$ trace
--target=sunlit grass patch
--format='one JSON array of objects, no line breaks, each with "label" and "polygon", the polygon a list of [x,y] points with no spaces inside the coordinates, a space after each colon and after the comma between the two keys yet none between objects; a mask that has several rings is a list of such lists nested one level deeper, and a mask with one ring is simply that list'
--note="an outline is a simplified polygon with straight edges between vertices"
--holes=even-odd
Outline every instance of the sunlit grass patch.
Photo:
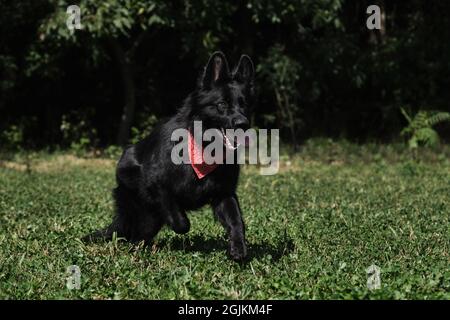
[{"label": "sunlit grass patch", "polygon": [[[343,158],[344,152],[335,157],[340,162],[330,162],[319,155],[313,160],[310,152],[282,156],[283,169],[275,176],[261,176],[251,167],[243,171],[238,192],[246,224],[250,258],[246,264],[240,265],[228,260],[225,253],[226,243],[221,225],[213,219],[210,208],[204,208],[190,215],[192,227],[190,234],[180,236],[165,228],[150,248],[132,246],[121,241],[86,245],[78,241],[81,236],[108,223],[113,210],[111,190],[114,186],[114,160],[80,159],[65,154],[36,156],[29,172],[6,165],[0,166],[0,298],[101,299],[219,298],[242,299],[380,298],[395,299],[405,298],[450,299],[450,213],[450,165],[447,159],[439,159],[439,155],[416,161],[399,157],[389,161],[367,155],[362,160],[360,150]],[[66,267],[77,264],[81,270],[81,290],[66,289]],[[367,287],[366,268],[373,264],[381,267],[381,289],[370,291]],[[11,164],[22,161],[10,159]]]}]

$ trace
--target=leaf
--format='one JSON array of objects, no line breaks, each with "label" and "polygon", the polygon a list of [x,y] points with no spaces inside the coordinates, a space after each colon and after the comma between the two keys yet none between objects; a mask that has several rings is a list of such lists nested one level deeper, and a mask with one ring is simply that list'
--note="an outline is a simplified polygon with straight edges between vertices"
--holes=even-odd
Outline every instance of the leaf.
[{"label": "leaf", "polygon": [[431,128],[426,127],[418,130],[417,129],[416,136],[418,141],[422,144],[426,146],[431,147],[436,146],[439,142],[440,141],[438,133],[433,129]]},{"label": "leaf", "polygon": [[412,123],[412,119],[411,118],[404,109],[403,107],[400,107],[401,112],[404,116],[410,125]]},{"label": "leaf", "polygon": [[429,117],[428,116],[427,122],[430,127],[431,127],[439,123],[450,121],[450,113],[446,112],[435,112],[434,114]]},{"label": "leaf", "polygon": [[117,29],[121,30],[122,28],[122,23],[119,19],[115,19],[113,20],[113,24]]}]

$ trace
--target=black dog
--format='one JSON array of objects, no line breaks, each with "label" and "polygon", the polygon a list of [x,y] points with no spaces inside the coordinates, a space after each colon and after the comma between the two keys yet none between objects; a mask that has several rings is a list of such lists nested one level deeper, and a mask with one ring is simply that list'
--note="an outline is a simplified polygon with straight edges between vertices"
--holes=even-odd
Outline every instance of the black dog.
[{"label": "black dog", "polygon": [[116,209],[116,213],[111,225],[84,238],[87,240],[110,239],[115,231],[118,237],[123,237],[129,241],[150,243],[155,236],[164,225],[170,226],[176,233],[183,234],[189,232],[190,224],[186,212],[210,204],[215,214],[226,230],[229,240],[229,256],[235,260],[243,260],[247,254],[244,225],[236,192],[239,174],[239,164],[222,164],[200,179],[196,174],[190,164],[174,164],[171,160],[171,152],[176,142],[170,140],[174,129],[182,128],[192,130],[194,121],[202,121],[203,129],[213,128],[222,129],[245,129],[250,125],[246,114],[253,100],[253,84],[254,68],[251,60],[247,55],[242,55],[238,64],[231,73],[227,61],[223,53],[217,52],[211,56],[197,85],[197,89],[187,97],[175,116],[157,126],[149,136],[124,151],[118,163],[116,173],[117,186],[113,192]]}]

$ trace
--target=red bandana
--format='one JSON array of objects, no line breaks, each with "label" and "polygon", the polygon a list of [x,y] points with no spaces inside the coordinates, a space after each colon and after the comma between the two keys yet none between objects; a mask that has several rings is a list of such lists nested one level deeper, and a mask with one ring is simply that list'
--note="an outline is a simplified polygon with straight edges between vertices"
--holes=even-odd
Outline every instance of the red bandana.
[{"label": "red bandana", "polygon": [[195,144],[195,140],[191,132],[189,131],[188,141],[189,153],[189,157],[191,165],[198,178],[201,179],[211,172],[217,168],[218,164],[208,164],[204,161],[203,154],[203,150],[202,145]]}]

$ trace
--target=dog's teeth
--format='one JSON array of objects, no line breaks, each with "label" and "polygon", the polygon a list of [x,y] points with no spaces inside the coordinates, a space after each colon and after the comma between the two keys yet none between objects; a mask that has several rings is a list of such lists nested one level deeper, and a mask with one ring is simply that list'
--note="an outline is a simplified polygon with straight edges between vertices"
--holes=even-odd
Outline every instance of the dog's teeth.
[{"label": "dog's teeth", "polygon": [[233,145],[230,141],[228,137],[226,136],[225,131],[222,127],[221,129],[222,133],[226,147],[229,149],[235,150],[237,149],[237,145],[236,147],[234,146]]}]

